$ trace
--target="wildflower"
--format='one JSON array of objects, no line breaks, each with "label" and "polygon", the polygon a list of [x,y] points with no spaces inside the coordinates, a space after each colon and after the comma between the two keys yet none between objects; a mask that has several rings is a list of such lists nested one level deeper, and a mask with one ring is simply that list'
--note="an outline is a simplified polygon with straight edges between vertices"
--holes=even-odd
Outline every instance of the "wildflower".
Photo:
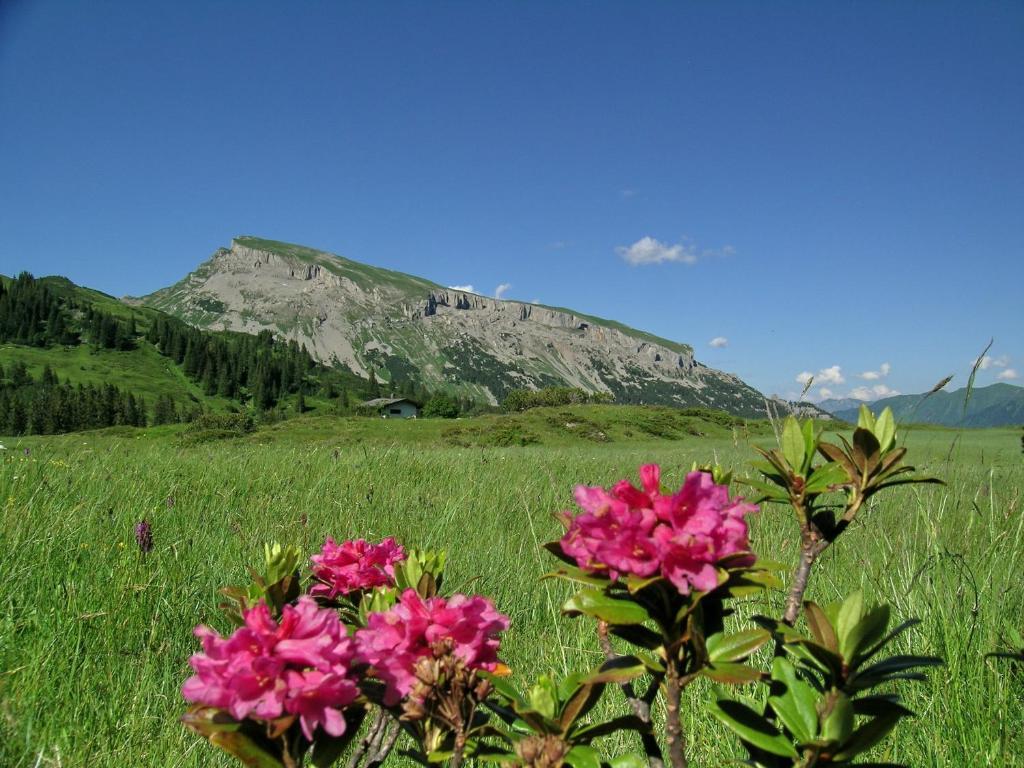
[{"label": "wildflower", "polygon": [[316,582],[309,590],[310,595],[332,599],[355,591],[394,585],[394,563],[405,560],[406,554],[403,548],[390,536],[375,546],[362,539],[337,544],[332,538],[328,537],[320,553],[311,557],[311,569]]},{"label": "wildflower", "polygon": [[659,573],[685,595],[693,589],[708,591],[718,584],[716,563],[725,557],[749,551],[748,530],[745,516],[757,510],[757,506],[729,498],[727,486],[716,484],[710,474],[701,471],[688,474],[682,488],[674,494],[662,494],[660,488],[660,467],[651,463],[640,468],[642,489],[623,479],[609,491],[599,487],[578,486],[574,497],[584,513],[573,518],[567,513],[562,514],[567,530],[561,541],[563,553],[576,560],[580,568],[592,573],[605,573],[613,580],[624,574],[645,578]]},{"label": "wildflower", "polygon": [[203,652],[192,656],[189,662],[196,674],[187,680],[182,689],[183,696],[188,701],[223,709],[236,719],[272,720],[287,714],[298,716],[303,733],[311,741],[318,726],[331,736],[340,736],[347,728],[342,712],[359,694],[353,668],[355,645],[335,611],[319,607],[311,597],[302,596],[295,606],[284,605],[280,622],[275,622],[263,600],[243,612],[244,625],[224,639],[209,627],[199,626],[194,631],[203,644]]},{"label": "wildflower", "polygon": [[462,660],[467,668],[493,671],[498,664],[499,634],[510,626],[508,617],[498,612],[490,601],[483,597],[457,594],[448,599],[436,597],[425,600],[414,590],[407,588],[399,598],[399,602],[386,612],[370,614],[366,627],[355,634],[360,660],[372,666],[374,676],[386,684],[385,705],[392,706],[409,693],[416,682],[416,667],[421,658],[432,656],[434,646],[449,639],[452,643],[452,654]]},{"label": "wildflower", "polygon": [[140,550],[143,554],[147,554],[152,551],[153,547],[152,527],[148,521],[143,519],[136,525],[134,530],[135,538]]}]

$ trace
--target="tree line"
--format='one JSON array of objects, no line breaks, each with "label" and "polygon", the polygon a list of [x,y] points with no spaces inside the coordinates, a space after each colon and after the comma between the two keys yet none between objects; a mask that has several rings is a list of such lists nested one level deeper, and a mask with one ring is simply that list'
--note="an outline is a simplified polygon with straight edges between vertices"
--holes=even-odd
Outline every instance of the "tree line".
[{"label": "tree line", "polygon": [[119,425],[146,426],[148,422],[147,405],[143,398],[109,384],[72,384],[60,381],[48,365],[36,379],[32,376],[23,362],[16,361],[8,367],[0,366],[0,434],[17,435],[47,435]]}]

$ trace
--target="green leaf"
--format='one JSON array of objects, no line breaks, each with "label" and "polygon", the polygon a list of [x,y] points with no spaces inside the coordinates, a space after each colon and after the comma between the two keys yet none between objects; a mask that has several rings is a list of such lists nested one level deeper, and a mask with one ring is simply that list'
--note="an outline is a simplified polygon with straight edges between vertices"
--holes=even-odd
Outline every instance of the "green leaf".
[{"label": "green leaf", "polygon": [[879,442],[881,453],[886,453],[893,445],[895,441],[896,424],[891,407],[886,407],[876,421],[874,429],[872,430]]},{"label": "green leaf", "polygon": [[794,473],[801,474],[805,453],[805,447],[804,438],[798,422],[793,416],[788,416],[785,422],[781,442],[782,453]]},{"label": "green leaf", "polygon": [[556,578],[602,588],[606,586],[610,583],[608,578],[593,574],[588,573],[577,567],[565,565],[560,567],[556,570],[543,575],[540,580]]},{"label": "green leaf", "polygon": [[839,463],[831,461],[816,468],[815,468],[805,487],[805,491],[809,493],[821,493],[826,491],[832,486],[841,485],[848,481],[847,471]]},{"label": "green leaf", "polygon": [[645,757],[636,753],[629,753],[617,756],[609,761],[610,768],[648,768],[648,762]]},{"label": "green leaf", "polygon": [[701,675],[719,683],[734,685],[742,685],[760,681],[764,675],[761,671],[749,666],[740,663],[726,662],[721,662],[712,665],[703,667],[700,671]]},{"label": "green leaf", "polygon": [[605,688],[603,684],[583,685],[566,701],[559,714],[558,721],[563,733],[568,732],[575,722],[589,713],[599,700]]},{"label": "green leaf", "polygon": [[587,684],[608,683],[621,683],[630,681],[646,673],[647,667],[642,660],[635,656],[620,656],[605,662],[596,672],[587,676],[584,680]]},{"label": "green leaf", "polygon": [[839,648],[839,643],[832,625],[822,608],[812,601],[804,601],[804,607],[805,619],[816,642],[828,650],[838,654]]},{"label": "green leaf", "polygon": [[527,697],[530,708],[548,719],[555,719],[559,707],[555,685],[547,675],[541,675],[537,683],[528,690]]},{"label": "green leaf", "polygon": [[771,706],[783,723],[801,744],[806,744],[817,738],[819,728],[817,706],[819,695],[818,691],[805,681],[799,678],[793,665],[783,657],[777,657],[773,660],[772,680],[785,686],[784,693],[768,698]]},{"label": "green leaf", "polygon": [[563,607],[563,613],[570,615],[584,614],[612,624],[640,624],[650,619],[646,610],[640,605],[631,601],[612,598],[603,593],[593,589],[585,589],[566,602]]},{"label": "green leaf", "polygon": [[600,756],[596,749],[587,745],[576,745],[564,756],[564,761],[573,768],[601,768],[601,761]]},{"label": "green leaf", "polygon": [[713,716],[732,730],[746,742],[773,755],[793,758],[798,757],[798,753],[789,740],[767,719],[740,702],[728,700],[718,700],[712,704],[710,711]]},{"label": "green leaf", "polygon": [[857,755],[869,750],[887,736],[898,723],[903,714],[894,713],[876,717],[861,725],[841,746],[841,751],[834,756],[836,761],[849,761]]},{"label": "green leaf", "polygon": [[809,419],[802,425],[802,433],[804,441],[804,457],[802,469],[802,474],[806,476],[811,466],[815,452],[815,446],[816,442],[813,419]]},{"label": "green leaf", "polygon": [[821,736],[827,741],[842,744],[849,738],[853,730],[854,720],[854,713],[851,701],[843,692],[834,691],[829,694],[829,709],[821,719]]},{"label": "green leaf", "polygon": [[584,741],[588,742],[594,739],[620,731],[628,730],[637,731],[650,731],[650,724],[634,715],[624,715],[608,721],[585,726],[573,732],[571,737],[575,741]]},{"label": "green leaf", "polygon": [[211,744],[233,756],[249,768],[282,768],[284,762],[269,750],[275,748],[263,737],[257,733],[250,734],[243,730],[244,723],[234,720],[227,713],[213,707],[193,706],[181,717],[181,721],[189,728],[208,739]]},{"label": "green leaf", "polygon": [[862,404],[859,409],[857,426],[870,432],[875,433],[875,417],[865,404]]},{"label": "green leaf", "polygon": [[851,659],[844,649],[848,648],[850,639],[855,628],[863,618],[863,593],[859,590],[849,595],[843,602],[839,610],[835,624],[835,628],[839,643],[839,651],[849,663]]},{"label": "green leaf", "polygon": [[890,615],[889,605],[880,605],[868,611],[841,641],[840,646],[841,654],[851,666],[855,664],[858,656],[865,650],[877,642],[883,635],[889,623]]},{"label": "green leaf", "polygon": [[727,635],[723,631],[706,638],[706,647],[709,659],[712,663],[741,661],[756,651],[771,639],[771,633],[763,629],[750,629]]}]

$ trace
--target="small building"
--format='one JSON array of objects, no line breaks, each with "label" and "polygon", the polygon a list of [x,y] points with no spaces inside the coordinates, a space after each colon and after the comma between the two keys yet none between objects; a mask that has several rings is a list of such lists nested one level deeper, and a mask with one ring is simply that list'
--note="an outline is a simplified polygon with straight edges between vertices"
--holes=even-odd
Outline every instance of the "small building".
[{"label": "small building", "polygon": [[383,418],[418,418],[420,410],[419,405],[407,398],[375,398],[362,403],[361,408],[370,411],[375,411]]}]

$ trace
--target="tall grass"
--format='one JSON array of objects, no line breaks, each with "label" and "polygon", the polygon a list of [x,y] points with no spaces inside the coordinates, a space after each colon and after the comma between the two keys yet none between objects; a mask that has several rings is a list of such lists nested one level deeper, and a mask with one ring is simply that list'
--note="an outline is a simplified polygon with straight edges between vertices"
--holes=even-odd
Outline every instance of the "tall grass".
[{"label": "tall grass", "polygon": [[[392,534],[411,547],[449,549],[448,588],[488,593],[514,621],[502,649],[520,685],[542,671],[561,672],[600,663],[590,624],[557,615],[567,587],[538,579],[554,562],[537,546],[559,534],[551,512],[569,507],[575,483],[610,484],[651,460],[662,462],[668,482],[678,482],[694,461],[718,461],[741,468],[753,451],[725,437],[645,444],[473,449],[374,444],[350,448],[294,439],[279,429],[272,443],[223,443],[182,448],[163,440],[83,435],[10,443],[0,459],[0,602],[0,766],[202,766],[231,764],[177,724],[188,657],[198,647],[190,631],[198,622],[229,629],[216,607],[219,586],[246,581],[246,565],[258,562],[263,541],[280,539],[313,552],[327,535],[377,538]],[[1006,627],[1022,625],[1022,467],[1016,431],[965,432],[955,462],[947,460],[952,433],[927,430],[910,436],[911,461],[948,484],[900,491],[873,508],[825,555],[812,577],[808,596],[824,603],[858,587],[872,600],[893,602],[898,619],[917,616],[924,620],[905,641],[917,651],[943,656],[948,667],[934,671],[928,683],[906,690],[918,717],[873,758],[929,766],[1018,765],[1024,752],[1021,670],[1007,660],[985,659],[985,653],[1005,647]],[[702,698],[691,696],[686,713],[693,765],[717,766],[740,752],[704,711]],[[768,508],[754,524],[755,549],[773,555],[793,555],[797,529],[781,508]],[[136,548],[131,529],[142,516],[152,521],[156,548],[146,557]],[[747,612],[781,612],[781,592],[743,606]]]}]

